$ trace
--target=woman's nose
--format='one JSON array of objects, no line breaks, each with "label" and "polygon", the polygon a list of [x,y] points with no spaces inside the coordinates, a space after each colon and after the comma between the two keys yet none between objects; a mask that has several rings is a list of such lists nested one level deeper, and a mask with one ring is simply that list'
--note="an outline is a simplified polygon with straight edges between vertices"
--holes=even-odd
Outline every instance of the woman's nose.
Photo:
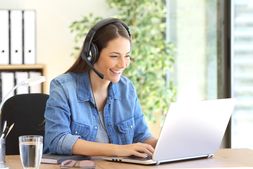
[{"label": "woman's nose", "polygon": [[128,59],[124,57],[124,58],[119,59],[118,67],[119,65],[119,67],[123,68],[127,67],[129,63],[127,62],[129,62]]}]

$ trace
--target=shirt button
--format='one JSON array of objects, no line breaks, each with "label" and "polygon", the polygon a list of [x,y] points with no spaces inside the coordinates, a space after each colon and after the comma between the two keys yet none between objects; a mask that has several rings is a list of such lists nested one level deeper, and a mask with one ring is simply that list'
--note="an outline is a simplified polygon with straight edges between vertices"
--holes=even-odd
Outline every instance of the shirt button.
[{"label": "shirt button", "polygon": [[75,130],[75,134],[78,134],[77,130],[76,132]]},{"label": "shirt button", "polygon": [[130,128],[133,128],[133,125],[130,125]]},{"label": "shirt button", "polygon": [[99,127],[96,126],[93,128],[97,129]]}]

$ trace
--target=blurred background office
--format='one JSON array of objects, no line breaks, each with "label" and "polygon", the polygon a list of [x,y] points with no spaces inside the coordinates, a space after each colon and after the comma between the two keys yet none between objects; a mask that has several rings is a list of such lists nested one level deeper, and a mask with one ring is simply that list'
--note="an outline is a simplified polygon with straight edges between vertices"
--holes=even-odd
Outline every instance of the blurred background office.
[{"label": "blurred background office", "polygon": [[[191,99],[210,99],[230,97],[237,97],[237,103],[226,137],[228,137],[228,145],[232,147],[253,147],[253,136],[251,132],[253,129],[253,90],[252,62],[253,50],[252,46],[253,40],[253,23],[252,19],[253,11],[253,0],[164,0],[166,11],[166,40],[174,45],[175,52],[173,53],[174,61],[174,70],[167,72],[167,80],[173,80],[176,90],[175,100],[179,101]],[[47,78],[45,93],[49,92],[49,82],[56,76],[64,72],[67,68],[71,66],[75,59],[71,54],[75,45],[74,40],[74,34],[70,32],[69,26],[74,22],[91,13],[104,18],[117,14],[117,10],[112,9],[108,4],[108,0],[94,0],[90,1],[78,0],[73,1],[65,0],[0,0],[0,9],[34,9],[36,12],[36,59],[38,64],[45,64],[45,74]]]}]

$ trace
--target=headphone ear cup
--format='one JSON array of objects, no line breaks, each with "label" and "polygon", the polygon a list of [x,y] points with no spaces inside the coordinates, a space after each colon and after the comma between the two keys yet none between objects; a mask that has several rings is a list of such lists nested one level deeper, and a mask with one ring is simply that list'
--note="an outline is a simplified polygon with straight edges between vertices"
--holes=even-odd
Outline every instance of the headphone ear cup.
[{"label": "headphone ear cup", "polygon": [[93,43],[91,43],[90,48],[90,56],[89,60],[91,64],[94,64],[97,60],[99,56],[99,54],[97,46]]}]

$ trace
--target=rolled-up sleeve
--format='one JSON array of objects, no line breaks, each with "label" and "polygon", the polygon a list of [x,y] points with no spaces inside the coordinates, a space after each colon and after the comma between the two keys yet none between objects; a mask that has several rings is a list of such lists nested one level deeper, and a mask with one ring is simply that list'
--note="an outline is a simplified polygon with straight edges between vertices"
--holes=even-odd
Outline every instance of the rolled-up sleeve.
[{"label": "rolled-up sleeve", "polygon": [[50,96],[47,102],[46,108],[45,111],[45,132],[44,149],[44,153],[49,153],[64,154],[68,154],[68,155],[72,154],[72,148],[75,143],[80,136],[71,134],[70,122],[71,116],[70,108],[68,99],[68,95],[64,88],[60,82],[56,80],[52,80],[50,86]]}]

